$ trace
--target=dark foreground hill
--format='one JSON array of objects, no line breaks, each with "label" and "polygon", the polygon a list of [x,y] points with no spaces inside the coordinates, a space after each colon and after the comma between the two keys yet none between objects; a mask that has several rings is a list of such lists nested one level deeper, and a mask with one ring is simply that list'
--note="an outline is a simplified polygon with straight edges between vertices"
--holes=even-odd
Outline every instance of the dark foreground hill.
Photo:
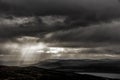
[{"label": "dark foreground hill", "polygon": [[34,67],[30,66],[32,67],[12,67],[4,66],[0,66],[0,80],[118,80],[116,79],[112,79],[100,77],[93,76],[89,75],[81,74],[77,74],[70,72],[57,71],[45,69]]}]

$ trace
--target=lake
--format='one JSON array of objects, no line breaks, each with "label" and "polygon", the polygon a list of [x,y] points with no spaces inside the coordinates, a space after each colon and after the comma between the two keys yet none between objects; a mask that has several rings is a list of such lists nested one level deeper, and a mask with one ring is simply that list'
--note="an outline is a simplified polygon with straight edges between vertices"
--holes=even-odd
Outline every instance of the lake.
[{"label": "lake", "polygon": [[78,74],[87,74],[96,76],[105,77],[109,78],[120,79],[120,74],[112,73],[95,73],[85,72],[81,72]]}]

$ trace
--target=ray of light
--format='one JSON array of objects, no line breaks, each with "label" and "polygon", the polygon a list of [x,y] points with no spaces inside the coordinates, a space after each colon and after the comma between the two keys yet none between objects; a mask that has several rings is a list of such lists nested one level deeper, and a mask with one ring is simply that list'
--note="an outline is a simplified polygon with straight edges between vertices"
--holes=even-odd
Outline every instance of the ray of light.
[{"label": "ray of light", "polygon": [[[42,43],[38,43],[40,44],[34,44],[36,45],[30,44],[24,45],[22,49],[21,50],[21,54],[20,61],[23,61],[20,63],[25,64],[31,64],[37,61],[39,59],[37,58],[40,54],[40,53],[44,53],[44,48],[48,47],[44,44]],[[38,49],[39,51],[39,55],[37,55],[37,53]]]}]

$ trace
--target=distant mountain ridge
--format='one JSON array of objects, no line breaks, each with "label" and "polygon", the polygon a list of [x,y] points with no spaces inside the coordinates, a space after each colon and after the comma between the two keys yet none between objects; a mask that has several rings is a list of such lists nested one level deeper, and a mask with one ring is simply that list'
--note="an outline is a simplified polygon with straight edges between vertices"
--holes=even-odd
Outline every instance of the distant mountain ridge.
[{"label": "distant mountain ridge", "polygon": [[91,60],[85,59],[87,60],[68,59],[69,60],[65,59],[50,59],[52,60],[47,60],[39,63],[35,65],[38,67],[41,67],[49,69],[52,69],[60,71],[70,71],[77,72],[75,71],[80,72],[98,72],[113,73],[119,73],[120,75],[120,60],[111,60],[107,59],[99,60]]}]

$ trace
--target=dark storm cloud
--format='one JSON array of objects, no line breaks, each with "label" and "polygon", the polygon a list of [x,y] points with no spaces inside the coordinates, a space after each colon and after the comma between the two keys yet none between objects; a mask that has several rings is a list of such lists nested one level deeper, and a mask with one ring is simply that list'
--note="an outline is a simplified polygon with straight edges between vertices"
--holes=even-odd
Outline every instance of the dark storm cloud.
[{"label": "dark storm cloud", "polygon": [[[83,44],[84,46],[84,42],[86,45],[86,42],[90,44],[94,43],[103,42],[114,42],[118,43],[120,39],[119,30],[119,21],[115,21],[111,22],[111,21],[120,17],[120,2],[119,4],[118,0],[99,0],[101,1],[93,0],[0,0],[0,6],[1,16],[3,17],[3,15],[6,16],[7,20],[6,18],[5,21],[6,21],[14,24],[4,24],[0,25],[0,38],[8,38],[8,39],[21,36],[33,36],[41,38],[43,41],[50,42],[54,41],[63,42],[68,42],[64,44],[70,45],[72,46],[69,42],[71,43],[74,45],[78,45],[79,42]],[[14,18],[15,17],[20,18],[22,22],[24,20],[20,17],[23,17],[28,18],[29,21],[29,17],[33,17],[33,21],[24,23],[14,23],[15,19],[16,21],[20,21],[19,20]],[[39,17],[41,16],[44,17],[48,16],[55,17],[53,18],[42,20],[43,19]],[[57,21],[60,17],[57,16],[61,16],[65,17],[65,19],[62,23],[59,19],[58,23]],[[5,15],[10,15],[13,17],[7,16]],[[52,25],[49,25],[49,23],[52,23]],[[2,17],[3,21],[4,21],[4,17],[3,19]],[[78,44],[74,44],[75,42]],[[14,22],[9,22],[12,21]],[[49,22],[52,21],[54,22]]]},{"label": "dark storm cloud", "polygon": [[[23,15],[21,14],[26,15],[35,15],[33,14],[38,15],[47,15],[45,14],[49,15],[52,14],[52,15],[56,14],[60,15],[58,14],[64,14],[62,15],[67,14],[72,14],[72,12],[81,12],[80,8],[79,10],[80,6],[78,6],[78,9],[75,5],[76,3],[71,4],[71,3],[68,2],[70,1],[62,1],[50,0],[52,1],[46,0],[14,0],[16,1],[12,0],[3,0],[2,2],[1,0],[1,5],[3,6],[3,10],[7,11],[6,10],[7,9],[12,13],[17,14],[15,15],[19,14],[18,15],[20,14]],[[7,5],[7,6],[4,6],[4,4]],[[71,7],[71,6],[75,6],[76,7]],[[5,7],[5,9],[4,8]]]},{"label": "dark storm cloud", "polygon": [[62,45],[61,42],[66,42],[66,45],[72,45],[72,43],[75,45],[79,46],[83,45],[81,46],[85,45],[83,46],[96,45],[103,46],[111,44],[112,46],[114,43],[117,44],[115,43],[119,44],[120,38],[120,26],[119,28],[120,24],[119,21],[114,21],[110,23],[103,23],[96,25],[92,25],[88,27],[83,27],[67,30],[59,31],[47,34],[46,37],[46,41],[54,41],[52,42],[56,41],[60,42],[60,45]]},{"label": "dark storm cloud", "polygon": [[[49,16],[45,17],[44,15],[44,17],[40,18],[42,17],[38,18],[41,20],[36,19],[35,17],[31,18],[26,17],[20,18],[22,17],[17,18],[9,19],[2,18],[0,30],[0,40],[4,39],[8,40],[10,39],[14,39],[18,37],[27,36],[31,36],[40,38],[40,41],[47,42],[53,42],[53,45],[57,46],[66,46],[73,47],[71,46],[77,47],[84,46],[102,46],[109,45],[110,42],[113,46],[113,44],[116,43],[118,44],[120,40],[120,33],[119,35],[120,30],[119,25],[120,27],[120,21],[118,20],[114,20],[108,23],[102,23],[104,22],[97,24],[91,25],[84,27],[78,26],[76,27],[72,26],[68,26],[64,21],[64,17],[53,17]],[[44,18],[44,20],[42,19]]]},{"label": "dark storm cloud", "polygon": [[71,26],[69,26],[66,24],[64,22],[65,17],[63,16],[64,17],[52,16],[54,17],[50,16],[42,17],[41,16],[35,17],[36,16],[28,17],[22,17],[6,16],[6,15],[3,17],[4,16],[0,17],[0,38],[11,38],[23,36],[37,36],[38,33],[39,37],[43,37],[45,33],[46,35],[47,33],[56,31],[61,30],[65,30],[70,28],[71,30]]},{"label": "dark storm cloud", "polygon": [[69,16],[69,17],[66,22],[69,24],[76,26],[77,25],[85,25],[90,24],[95,22],[108,21],[110,20],[108,19],[112,19],[120,17],[120,2],[119,4],[118,0],[99,0],[101,1],[93,0],[1,0],[1,11],[6,13],[9,14],[20,15],[27,16],[36,15],[34,16],[47,15],[65,15]]}]

